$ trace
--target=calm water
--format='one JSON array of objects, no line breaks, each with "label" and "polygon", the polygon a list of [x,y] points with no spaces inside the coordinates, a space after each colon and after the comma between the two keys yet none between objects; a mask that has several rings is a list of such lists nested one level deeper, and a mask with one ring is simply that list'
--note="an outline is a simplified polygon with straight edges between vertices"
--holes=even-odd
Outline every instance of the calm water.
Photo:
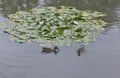
[{"label": "calm water", "polygon": [[6,14],[13,13],[19,10],[28,10],[35,7],[48,6],[52,6],[67,5],[74,6],[79,9],[86,10],[93,10],[102,11],[103,13],[107,13],[108,15],[105,19],[109,24],[105,32],[101,33],[97,38],[96,42],[92,43],[85,47],[85,53],[82,53],[80,57],[79,56],[78,57],[76,52],[79,47],[79,44],[75,46],[71,47],[59,47],[61,51],[56,55],[54,53],[46,54],[42,54],[41,52],[41,48],[38,43],[28,43],[20,44],[13,42],[8,39],[8,35],[2,32],[4,31],[0,30],[0,78],[120,78],[120,27],[120,0],[0,0],[0,23],[2,23],[5,19],[6,21]]}]

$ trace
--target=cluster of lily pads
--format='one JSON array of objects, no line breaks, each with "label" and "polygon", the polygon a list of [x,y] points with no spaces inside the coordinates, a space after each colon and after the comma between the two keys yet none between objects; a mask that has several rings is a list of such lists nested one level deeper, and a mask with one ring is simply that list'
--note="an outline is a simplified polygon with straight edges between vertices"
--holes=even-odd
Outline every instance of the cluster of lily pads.
[{"label": "cluster of lily pads", "polygon": [[61,7],[48,7],[36,8],[32,9],[27,12],[23,11],[19,11],[14,14],[12,14],[8,15],[8,19],[3,26],[0,27],[4,30],[4,31],[10,35],[10,39],[14,40],[14,41],[22,43],[22,42],[26,42],[29,40],[33,41],[34,42],[44,42],[51,43],[55,45],[59,45],[61,46],[63,45],[70,46],[74,44],[79,42],[83,44],[86,44],[95,40],[96,35],[102,30],[106,24],[104,21],[99,19],[101,17],[106,15],[101,13],[102,12],[92,11],[80,11],[73,7],[63,6],[59,6]]}]

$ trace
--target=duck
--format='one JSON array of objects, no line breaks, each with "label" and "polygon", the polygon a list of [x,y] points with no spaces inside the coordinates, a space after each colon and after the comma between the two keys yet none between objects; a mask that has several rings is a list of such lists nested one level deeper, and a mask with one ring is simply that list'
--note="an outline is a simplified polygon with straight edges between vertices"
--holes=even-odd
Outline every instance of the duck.
[{"label": "duck", "polygon": [[51,53],[53,52],[55,54],[57,54],[59,52],[59,48],[56,46],[53,47],[55,48],[46,47],[42,47],[42,53],[48,53],[46,54]]},{"label": "duck", "polygon": [[78,56],[82,55],[80,54],[83,53],[85,52],[85,46],[83,44],[77,51]]}]

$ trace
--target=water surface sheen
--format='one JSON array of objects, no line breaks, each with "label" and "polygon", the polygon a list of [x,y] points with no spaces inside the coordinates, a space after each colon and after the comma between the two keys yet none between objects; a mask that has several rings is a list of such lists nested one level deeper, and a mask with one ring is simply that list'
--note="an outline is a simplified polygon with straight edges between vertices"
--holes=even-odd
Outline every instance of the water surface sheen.
[{"label": "water surface sheen", "polygon": [[120,0],[0,0],[0,24],[6,20],[6,14],[13,13],[17,11],[22,10],[26,11],[30,9],[35,7],[48,6],[57,6],[62,5],[73,6],[77,8],[77,9],[88,10],[93,10],[100,11],[104,13],[107,13],[108,15],[105,19],[109,24],[107,27],[105,32],[103,32],[98,36],[96,41],[86,46],[85,47],[85,52],[81,54],[80,58],[76,52],[79,47],[80,47],[78,43],[76,46],[71,47],[67,47],[63,46],[64,47],[59,47],[61,51],[56,55],[54,53],[46,54],[42,54],[41,52],[41,48],[38,43],[27,43],[19,44],[8,39],[8,35],[6,34],[0,29],[0,78],[120,78],[120,47],[119,49],[120,43]]}]

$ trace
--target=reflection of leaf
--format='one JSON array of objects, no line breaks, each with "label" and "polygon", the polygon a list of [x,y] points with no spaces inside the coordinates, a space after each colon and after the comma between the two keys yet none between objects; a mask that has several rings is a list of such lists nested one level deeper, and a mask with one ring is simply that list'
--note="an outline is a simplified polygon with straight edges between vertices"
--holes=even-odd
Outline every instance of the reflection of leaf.
[{"label": "reflection of leaf", "polygon": [[103,25],[104,27],[106,23],[102,20],[98,20],[98,17],[104,16],[106,15],[99,12],[93,11],[95,12],[89,11],[80,11],[73,7],[63,6],[59,6],[61,7],[49,7],[35,8],[29,11],[30,12],[19,11],[14,14],[12,14],[8,15],[9,20],[6,22],[4,26],[1,26],[2,29],[9,34],[11,39],[17,42],[34,42],[32,41],[41,42],[49,42],[56,45],[59,45],[64,46],[62,45],[70,46],[78,42],[84,43],[85,44],[95,40],[96,35],[98,32],[99,31],[103,30]]}]

